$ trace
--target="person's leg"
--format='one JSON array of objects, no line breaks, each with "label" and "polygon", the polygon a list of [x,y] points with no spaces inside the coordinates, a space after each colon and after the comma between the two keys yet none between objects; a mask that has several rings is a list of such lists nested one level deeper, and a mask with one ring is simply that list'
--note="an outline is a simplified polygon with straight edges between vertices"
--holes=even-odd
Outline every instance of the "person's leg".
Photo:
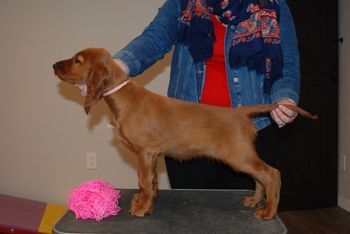
[{"label": "person's leg", "polygon": [[258,132],[256,143],[256,147],[259,157],[264,161],[271,166],[276,168],[277,163],[279,139],[278,136],[278,128],[275,124],[271,124],[271,125],[265,128]]}]

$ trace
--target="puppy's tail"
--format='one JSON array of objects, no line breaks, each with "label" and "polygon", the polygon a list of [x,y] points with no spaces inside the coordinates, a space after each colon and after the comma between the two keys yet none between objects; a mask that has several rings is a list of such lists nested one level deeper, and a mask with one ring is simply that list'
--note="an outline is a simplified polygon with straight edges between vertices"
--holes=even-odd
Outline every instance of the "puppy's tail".
[{"label": "puppy's tail", "polygon": [[[250,117],[252,117],[260,114],[263,113],[269,112],[275,109],[280,105],[278,104],[257,104],[259,105],[247,106],[242,106],[237,109],[242,112],[244,114]],[[283,104],[283,106],[287,107],[287,108],[292,110],[304,117],[312,119],[318,119],[318,116],[316,115],[311,114],[303,109],[295,105],[291,105]]]}]

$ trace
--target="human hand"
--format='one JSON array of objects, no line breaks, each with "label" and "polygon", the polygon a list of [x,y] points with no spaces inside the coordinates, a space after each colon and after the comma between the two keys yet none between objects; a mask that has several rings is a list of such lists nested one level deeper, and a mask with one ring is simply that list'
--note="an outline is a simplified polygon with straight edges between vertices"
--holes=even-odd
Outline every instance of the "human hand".
[{"label": "human hand", "polygon": [[296,118],[297,114],[297,113],[292,110],[288,109],[287,107],[283,106],[283,104],[292,105],[296,105],[296,103],[290,99],[283,99],[277,102],[278,105],[278,108],[270,112],[272,119],[275,121],[279,128],[280,128],[284,127],[287,123],[291,123]]},{"label": "human hand", "polygon": [[129,75],[129,69],[128,67],[122,60],[118,59],[113,59],[114,63],[118,65],[125,74]]}]

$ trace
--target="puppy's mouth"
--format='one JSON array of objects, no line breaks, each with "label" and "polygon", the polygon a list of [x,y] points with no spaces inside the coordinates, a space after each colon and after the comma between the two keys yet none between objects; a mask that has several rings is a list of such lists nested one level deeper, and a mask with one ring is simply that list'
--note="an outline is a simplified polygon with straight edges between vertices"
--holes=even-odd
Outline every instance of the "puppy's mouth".
[{"label": "puppy's mouth", "polygon": [[73,76],[67,76],[63,66],[62,63],[58,62],[53,65],[54,74],[61,80],[68,83],[73,85],[78,84],[84,83],[80,81],[79,82],[79,77]]},{"label": "puppy's mouth", "polygon": [[62,71],[62,64],[58,62],[53,65],[54,71],[55,76],[56,76],[61,80],[68,83],[73,85],[79,89],[82,96],[87,96],[87,85],[85,81],[81,81],[79,78],[75,77],[70,77],[65,75],[64,71]]},{"label": "puppy's mouth", "polygon": [[56,73],[56,75],[60,80],[68,83],[74,85],[78,84],[77,80],[64,77],[65,76],[57,75]]},{"label": "puppy's mouth", "polygon": [[86,85],[85,82],[80,80],[76,77],[71,77],[67,76],[60,70],[54,70],[55,77],[56,75],[60,80],[68,83],[74,85]]}]

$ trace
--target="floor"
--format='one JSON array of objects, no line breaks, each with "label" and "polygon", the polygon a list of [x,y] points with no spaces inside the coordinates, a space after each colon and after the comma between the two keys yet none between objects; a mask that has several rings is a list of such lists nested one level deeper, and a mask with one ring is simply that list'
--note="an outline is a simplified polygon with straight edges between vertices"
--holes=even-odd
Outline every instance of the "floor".
[{"label": "floor", "polygon": [[283,221],[288,230],[288,234],[339,234],[350,234],[350,213],[338,207],[332,208],[318,209],[310,210],[294,211],[280,212],[279,216]]}]

